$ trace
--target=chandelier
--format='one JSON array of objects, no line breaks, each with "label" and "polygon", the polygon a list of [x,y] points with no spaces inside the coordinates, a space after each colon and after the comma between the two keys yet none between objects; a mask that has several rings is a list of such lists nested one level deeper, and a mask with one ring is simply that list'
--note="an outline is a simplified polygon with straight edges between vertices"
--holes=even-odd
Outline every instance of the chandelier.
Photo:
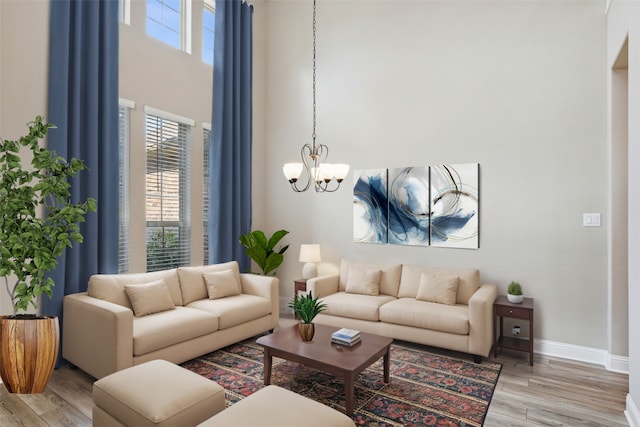
[{"label": "chandelier", "polygon": [[[308,190],[313,183],[316,192],[333,192],[337,190],[349,171],[349,165],[345,164],[332,164],[326,163],[329,150],[325,144],[316,144],[316,0],[313,3],[313,113],[312,144],[307,143],[302,146],[301,153],[302,163],[286,163],[283,167],[283,171],[286,178],[295,192],[303,192]],[[306,174],[306,183],[304,187],[300,188],[298,182],[303,171],[303,168]]]}]

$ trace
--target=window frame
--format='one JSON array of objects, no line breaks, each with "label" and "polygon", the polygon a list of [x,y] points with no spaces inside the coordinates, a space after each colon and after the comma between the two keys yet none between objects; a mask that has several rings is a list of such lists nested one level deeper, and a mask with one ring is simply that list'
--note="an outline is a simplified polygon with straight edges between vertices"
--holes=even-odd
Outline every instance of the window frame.
[{"label": "window frame", "polygon": [[[165,0],[146,0],[145,5],[146,9],[145,14],[145,32],[148,36],[165,44],[171,47],[185,52],[191,55],[192,45],[192,0],[177,0],[180,2],[179,11],[180,17],[179,19],[180,27],[177,32],[179,36],[179,42],[177,47],[161,38],[159,38],[149,33],[148,26],[148,21],[151,20],[160,25],[169,29],[173,30],[173,28],[167,26],[165,22],[154,19],[149,17],[149,2],[153,1],[162,5],[162,8],[169,7],[165,5]],[[122,0],[126,2],[131,0]]]},{"label": "window frame", "polygon": [[[156,109],[145,105],[144,111],[145,129],[145,148],[149,143],[148,124],[154,120],[164,123],[168,126],[176,126],[177,142],[180,149],[176,156],[179,165],[178,180],[178,220],[167,219],[153,220],[149,218],[149,197],[150,193],[147,186],[148,174],[148,158],[145,159],[145,209],[145,234],[146,244],[145,249],[147,257],[147,271],[155,271],[179,266],[190,265],[191,257],[191,175],[193,171],[191,165],[191,136],[195,121],[175,114]],[[157,266],[153,266],[153,260],[149,259],[149,246],[153,239],[153,230],[160,228],[163,232],[163,240],[165,231],[177,228],[178,248],[178,254],[177,265],[163,263],[163,258]],[[163,207],[159,213],[163,215]],[[164,195],[160,194],[161,200]],[[185,145],[180,148],[181,143]]]},{"label": "window frame", "polygon": [[[215,41],[215,15],[216,11],[215,6],[215,0],[204,0],[203,4],[202,15],[202,59],[204,63],[213,66],[214,57]],[[205,50],[205,39],[206,33],[213,33],[213,37],[214,43],[211,52],[211,62],[208,61],[208,56],[205,55],[206,51]],[[204,17],[206,12],[209,12],[213,14],[214,22],[214,26],[212,30],[205,26]]]}]

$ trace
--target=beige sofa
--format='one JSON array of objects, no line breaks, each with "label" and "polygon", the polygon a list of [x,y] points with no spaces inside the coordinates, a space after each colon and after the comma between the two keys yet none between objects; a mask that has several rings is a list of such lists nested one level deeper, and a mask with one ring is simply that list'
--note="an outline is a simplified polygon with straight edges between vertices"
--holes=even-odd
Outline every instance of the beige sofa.
[{"label": "beige sofa", "polygon": [[493,284],[480,284],[479,270],[467,268],[442,268],[386,263],[388,264],[342,260],[339,274],[317,277],[307,281],[307,289],[327,303],[327,309],[315,318],[315,322],[332,326],[349,328],[412,342],[468,353],[474,356],[479,363],[481,356],[489,356],[493,339],[493,304],[497,296],[497,286]]},{"label": "beige sofa", "polygon": [[95,275],[90,278],[87,292],[69,295],[64,298],[62,352],[65,359],[96,378],[101,378],[111,373],[155,359],[162,359],[175,363],[180,363],[275,328],[279,320],[279,283],[278,278],[240,273],[236,261],[200,267],[185,267],[148,273],[112,275]]}]

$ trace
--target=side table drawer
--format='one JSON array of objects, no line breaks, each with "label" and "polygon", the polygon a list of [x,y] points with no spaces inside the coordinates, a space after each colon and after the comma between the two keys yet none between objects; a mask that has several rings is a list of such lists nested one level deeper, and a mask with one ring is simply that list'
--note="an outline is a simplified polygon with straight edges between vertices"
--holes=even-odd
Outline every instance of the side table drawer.
[{"label": "side table drawer", "polygon": [[499,316],[522,319],[529,319],[530,312],[528,309],[522,308],[511,307],[503,306],[496,306],[496,315]]}]

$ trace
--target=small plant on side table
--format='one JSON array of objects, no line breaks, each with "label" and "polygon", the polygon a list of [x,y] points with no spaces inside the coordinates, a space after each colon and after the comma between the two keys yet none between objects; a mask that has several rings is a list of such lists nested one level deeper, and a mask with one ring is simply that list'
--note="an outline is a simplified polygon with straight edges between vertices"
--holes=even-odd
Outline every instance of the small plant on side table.
[{"label": "small plant on side table", "polygon": [[522,303],[523,299],[523,294],[521,285],[517,281],[512,281],[508,286],[507,292],[507,296],[508,300],[512,303]]}]

